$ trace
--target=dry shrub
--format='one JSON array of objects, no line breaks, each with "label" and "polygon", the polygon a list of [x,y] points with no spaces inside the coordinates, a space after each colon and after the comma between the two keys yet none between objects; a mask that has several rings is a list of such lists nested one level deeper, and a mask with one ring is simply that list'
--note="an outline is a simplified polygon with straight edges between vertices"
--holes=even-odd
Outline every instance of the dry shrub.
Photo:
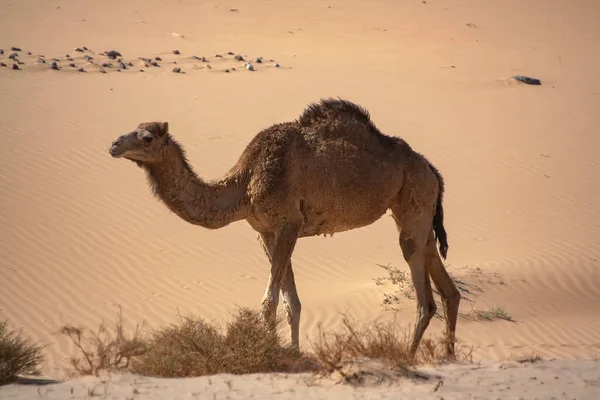
[{"label": "dry shrub", "polygon": [[[240,308],[236,316],[226,327],[224,331],[217,325],[209,323],[200,318],[181,317],[181,323],[158,329],[152,333],[149,343],[149,351],[136,359],[133,365],[133,371],[145,375],[168,377],[189,377],[222,373],[240,374],[266,372],[294,372],[300,369],[304,356],[283,343],[277,329],[273,330],[268,328],[259,312],[245,308]],[[282,320],[277,321],[278,329]]]},{"label": "dry shrub", "polygon": [[101,370],[125,370],[129,368],[131,360],[147,351],[147,345],[141,333],[141,328],[138,324],[132,337],[126,334],[124,329],[122,311],[120,310],[114,326],[110,329],[103,321],[95,332],[68,325],[63,326],[60,332],[69,337],[79,351],[79,356],[70,358],[71,364],[78,373],[86,375],[98,375]]},{"label": "dry shrub", "polygon": [[44,357],[42,351],[42,347],[32,343],[30,339],[23,336],[22,330],[17,331],[8,328],[8,321],[0,322],[0,385],[14,382],[19,375],[40,375],[39,364],[43,361]]},{"label": "dry shrub", "polygon": [[[321,365],[323,372],[329,372],[338,369],[344,360],[359,358],[378,359],[388,361],[393,368],[414,366],[420,364],[436,364],[445,361],[446,337],[438,340],[422,339],[415,358],[410,357],[410,349],[412,337],[411,329],[400,328],[394,320],[387,322],[377,321],[359,324],[344,314],[342,321],[343,327],[341,331],[330,333],[325,332],[319,325],[319,334],[316,341],[312,345],[316,358]],[[471,351],[466,351],[455,344],[456,361],[469,361],[471,356]]]}]

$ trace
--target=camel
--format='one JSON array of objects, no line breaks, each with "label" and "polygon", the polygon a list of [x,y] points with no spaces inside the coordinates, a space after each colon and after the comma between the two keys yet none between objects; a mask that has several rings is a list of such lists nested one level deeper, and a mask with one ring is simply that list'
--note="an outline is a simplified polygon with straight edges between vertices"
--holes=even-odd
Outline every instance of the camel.
[{"label": "camel", "polygon": [[220,179],[208,183],[197,176],[188,162],[183,147],[170,135],[168,122],[145,122],[112,142],[109,152],[113,157],[131,160],[146,171],[153,193],[174,213],[187,222],[209,229],[218,229],[244,219],[255,230],[270,262],[270,275],[261,304],[264,321],[274,326],[280,291],[291,332],[291,345],[299,350],[299,328],[301,307],[291,262],[292,253],[299,238],[337,233],[371,225],[390,210],[399,234],[399,244],[404,258],[409,266],[417,300],[417,319],[409,351],[414,358],[422,337],[436,311],[430,276],[441,296],[446,322],[446,354],[453,358],[458,309],[461,296],[448,274],[440,257],[446,258],[448,249],[447,235],[443,223],[443,206],[444,182],[441,174],[423,155],[415,151],[401,138],[384,134],[373,123],[367,110],[347,100],[328,98],[308,105],[297,120],[274,124],[259,132],[249,143],[234,166]]}]

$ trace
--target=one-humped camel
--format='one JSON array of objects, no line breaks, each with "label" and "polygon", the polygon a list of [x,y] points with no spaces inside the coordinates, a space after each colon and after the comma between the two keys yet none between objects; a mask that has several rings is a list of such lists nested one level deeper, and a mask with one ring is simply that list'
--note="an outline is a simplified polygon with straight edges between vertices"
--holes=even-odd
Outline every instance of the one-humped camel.
[{"label": "one-humped camel", "polygon": [[446,258],[448,246],[443,220],[442,200],[444,189],[443,179],[437,169],[422,155],[414,151],[403,139],[385,135],[378,130],[365,109],[346,100],[328,99],[309,105],[297,120],[273,125],[259,132],[250,142],[233,168],[220,180],[205,182],[194,173],[187,160],[183,149],[171,136],[167,122],[143,122],[134,130],[117,138],[109,149],[111,156],[129,159],[146,170],[153,191],[169,209],[187,222],[210,229],[218,229],[244,218],[258,234],[271,264],[270,276],[262,302],[263,317],[270,324],[274,324],[280,289],[291,330],[291,344],[299,349],[299,325],[301,308],[292,268],[291,257],[298,238],[340,232],[373,224],[390,209],[397,226],[402,253],[410,268],[417,299],[417,320],[411,347],[413,357],[436,309],[429,276],[441,295],[446,318],[447,354],[452,358],[460,295],[444,267],[436,246],[437,238],[441,255]]}]

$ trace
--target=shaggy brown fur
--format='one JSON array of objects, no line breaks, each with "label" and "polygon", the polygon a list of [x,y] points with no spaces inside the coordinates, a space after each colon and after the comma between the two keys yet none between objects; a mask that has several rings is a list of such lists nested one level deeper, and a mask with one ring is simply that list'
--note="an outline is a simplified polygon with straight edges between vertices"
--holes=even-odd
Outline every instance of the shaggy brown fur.
[{"label": "shaggy brown fur", "polygon": [[439,242],[441,255],[445,258],[448,246],[443,223],[442,199],[444,187],[442,176],[424,156],[414,151],[404,140],[380,133],[364,108],[345,100],[328,99],[310,105],[296,121],[272,125],[257,134],[225,177],[215,182],[205,182],[195,174],[187,162],[183,149],[171,136],[166,122],[141,123],[135,130],[116,139],[110,149],[111,155],[132,160],[146,170],[154,192],[173,212],[190,223],[216,230],[238,220],[246,220],[259,235],[271,265],[271,274],[262,303],[264,316],[267,321],[273,322],[281,290],[291,330],[292,345],[298,347],[301,306],[293,274],[291,258],[297,238],[309,236],[331,234],[370,225],[390,209],[398,229],[400,246],[409,265],[418,300],[417,320],[412,349],[415,353],[422,336],[435,312],[430,276],[442,296],[447,321],[448,353],[453,356],[455,331],[460,295],[447,273],[439,256],[435,241]]}]

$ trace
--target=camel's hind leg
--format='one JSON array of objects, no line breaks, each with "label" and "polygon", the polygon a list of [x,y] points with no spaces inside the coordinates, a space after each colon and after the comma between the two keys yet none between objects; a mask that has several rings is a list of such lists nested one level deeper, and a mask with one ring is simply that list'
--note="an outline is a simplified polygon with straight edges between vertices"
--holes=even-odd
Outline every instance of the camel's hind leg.
[{"label": "camel's hind leg", "polygon": [[392,207],[392,212],[400,235],[399,242],[404,257],[410,268],[412,281],[415,289],[417,300],[417,319],[413,339],[410,350],[411,357],[414,357],[418,348],[423,335],[436,311],[436,307],[432,291],[431,284],[427,268],[427,245],[428,235],[431,229],[432,217],[428,218],[424,215],[414,218],[410,215],[407,216],[399,206]]},{"label": "camel's hind leg", "polygon": [[445,268],[438,252],[435,239],[432,231],[429,236],[427,247],[427,268],[436,288],[440,294],[444,310],[446,322],[446,336],[447,341],[446,352],[449,357],[453,358],[454,354],[455,334],[460,300],[461,296],[454,283]]}]

